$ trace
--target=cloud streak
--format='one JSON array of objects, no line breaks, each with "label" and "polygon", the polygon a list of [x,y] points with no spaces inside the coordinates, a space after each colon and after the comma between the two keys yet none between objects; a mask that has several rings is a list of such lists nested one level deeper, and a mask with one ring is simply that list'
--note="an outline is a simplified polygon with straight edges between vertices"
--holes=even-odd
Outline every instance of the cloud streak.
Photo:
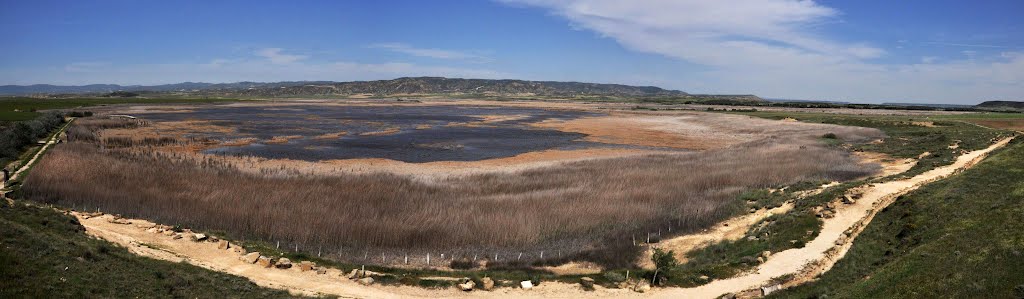
[{"label": "cloud streak", "polygon": [[366,48],[382,49],[394,52],[420,57],[424,57],[438,59],[457,60],[461,60],[478,63],[483,63],[492,62],[493,58],[467,52],[450,50],[414,47],[404,43],[395,43],[379,43],[367,45]]},{"label": "cloud streak", "polygon": [[266,48],[255,51],[255,55],[268,59],[271,63],[278,64],[288,64],[300,61],[309,58],[305,55],[300,55],[286,54],[282,53],[284,49],[278,48]]},{"label": "cloud streak", "polygon": [[1011,98],[1024,96],[1024,81],[1012,81],[1024,76],[1024,59],[1016,52],[1008,52],[998,56],[944,61],[930,58],[919,64],[897,64],[876,62],[889,53],[884,49],[865,42],[839,40],[825,35],[822,29],[829,24],[841,21],[842,12],[810,0],[746,0],[724,1],[671,0],[622,1],[610,0],[499,0],[514,6],[539,7],[566,19],[572,28],[592,31],[633,51],[656,54],[704,66],[706,70],[686,73],[674,79],[676,83],[669,87],[692,91],[718,93],[752,93],[772,97],[866,101],[891,101],[974,102],[981,98]]}]

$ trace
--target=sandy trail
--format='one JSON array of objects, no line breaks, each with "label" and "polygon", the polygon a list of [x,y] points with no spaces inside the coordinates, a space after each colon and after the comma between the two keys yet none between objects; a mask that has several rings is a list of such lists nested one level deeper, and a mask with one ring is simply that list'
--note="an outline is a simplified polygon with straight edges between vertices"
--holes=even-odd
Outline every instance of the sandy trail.
[{"label": "sandy trail", "polygon": [[295,267],[288,269],[264,268],[258,265],[246,263],[238,259],[240,255],[230,250],[219,250],[216,243],[191,241],[187,238],[174,239],[170,236],[145,231],[156,224],[144,220],[130,219],[128,224],[110,222],[115,216],[109,215],[90,217],[82,213],[73,213],[86,228],[89,234],[126,247],[130,252],[147,257],[175,262],[185,262],[212,270],[244,277],[261,286],[286,290],[294,294],[311,296],[332,295],[350,298],[409,298],[498,297],[539,298],[572,298],[591,295],[614,297],[634,296],[639,294],[623,289],[610,289],[600,288],[593,292],[585,292],[576,285],[548,282],[529,290],[502,288],[490,292],[478,291],[468,293],[452,289],[426,289],[408,286],[367,286],[361,285],[344,277],[342,271],[337,269],[328,269],[327,274],[316,274],[315,271],[301,272]]},{"label": "sandy trail", "polygon": [[[59,131],[51,136],[34,156],[27,162],[23,165],[10,176],[9,180],[14,180],[20,176],[27,170],[51,147],[56,143],[60,134],[65,131],[74,119],[73,118],[70,120],[59,129]],[[0,190],[3,190],[6,186],[6,182],[0,181]],[[1,191],[0,194],[4,194]]]},{"label": "sandy trail", "polygon": [[654,248],[674,251],[676,258],[681,263],[687,262],[686,255],[690,251],[701,248],[713,243],[728,240],[737,240],[743,237],[751,226],[768,217],[778,214],[783,214],[792,209],[793,205],[790,201],[781,206],[770,209],[762,209],[755,212],[730,219],[717,224],[711,228],[697,233],[685,235],[661,241],[653,246],[648,247],[637,262],[640,267],[646,269],[654,269],[654,265],[650,258],[652,256]]},{"label": "sandy trail", "polygon": [[[755,272],[732,278],[714,281],[708,284],[693,288],[677,289],[665,289],[656,293],[655,297],[664,298],[713,298],[726,293],[736,293],[764,286],[773,278],[789,274],[798,274],[802,277],[812,277],[828,269],[843,256],[859,230],[871,220],[875,211],[880,210],[900,196],[909,192],[927,183],[944,178],[977,163],[992,151],[1006,145],[1013,137],[1001,140],[985,149],[970,152],[960,156],[953,164],[937,168],[911,178],[872,185],[864,189],[863,197],[855,203],[838,207],[834,218],[826,219],[820,234],[803,248],[792,249],[773,254],[767,261],[759,266]],[[855,227],[854,232],[848,236],[844,233]]]}]

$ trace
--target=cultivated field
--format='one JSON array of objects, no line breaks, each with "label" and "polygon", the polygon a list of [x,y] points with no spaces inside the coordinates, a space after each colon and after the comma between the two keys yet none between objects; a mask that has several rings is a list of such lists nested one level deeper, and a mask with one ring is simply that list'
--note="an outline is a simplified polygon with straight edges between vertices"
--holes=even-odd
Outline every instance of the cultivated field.
[{"label": "cultivated field", "polygon": [[[324,160],[259,157],[260,152],[226,154],[210,149],[273,145],[274,135],[247,134],[243,124],[193,117],[204,125],[167,130],[179,120],[148,119],[144,113],[135,114],[143,120],[82,119],[68,134],[70,143],[58,146],[33,170],[22,192],[30,199],[89,210],[94,209],[199,229],[218,231],[237,239],[255,239],[310,253],[322,253],[349,262],[403,264],[402,256],[410,256],[410,264],[424,265],[428,254],[450,260],[474,257],[489,268],[583,260],[610,266],[625,266],[636,260],[637,242],[700,230],[748,208],[738,196],[745,190],[780,187],[796,183],[854,179],[876,173],[878,165],[862,163],[836,142],[865,143],[885,137],[879,130],[844,126],[764,120],[745,116],[691,112],[611,112],[591,107],[533,107],[535,113],[556,115],[548,118],[497,118],[474,114],[444,123],[431,123],[438,133],[467,124],[493,132],[520,132],[525,139],[544,131],[578,138],[501,155],[458,161],[431,159],[427,162],[403,162],[380,157]],[[385,135],[339,135],[339,142],[350,145],[391,135],[387,141],[414,139],[420,123],[411,123]],[[316,138],[337,128],[327,126],[310,132],[300,132],[278,144],[337,146]],[[335,105],[343,112],[366,104],[298,103],[244,104],[248,107]],[[478,108],[446,103],[412,103],[442,112]],[[449,139],[442,151],[459,151],[479,136]],[[352,121],[343,115],[329,116],[325,124],[366,125],[366,120]],[[190,118],[196,107],[178,107],[174,113]],[[121,107],[104,113],[139,112],[147,108]],[[523,105],[487,106],[493,112]],[[572,155],[596,152],[604,153],[594,157]],[[251,142],[231,143],[245,136]]]}]

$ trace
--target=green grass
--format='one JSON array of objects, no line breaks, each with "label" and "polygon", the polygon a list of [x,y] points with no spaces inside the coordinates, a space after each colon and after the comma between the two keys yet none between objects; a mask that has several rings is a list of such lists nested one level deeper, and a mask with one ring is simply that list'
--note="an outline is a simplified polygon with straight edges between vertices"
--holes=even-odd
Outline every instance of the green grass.
[{"label": "green grass", "polygon": [[[975,150],[987,147],[993,139],[1009,136],[1012,132],[985,128],[957,119],[963,115],[911,116],[875,116],[777,111],[760,111],[758,112],[730,112],[733,113],[772,119],[794,118],[803,122],[821,123],[876,128],[885,132],[888,136],[883,143],[855,145],[850,148],[857,151],[877,152],[887,154],[895,158],[916,158],[924,152],[932,153],[921,158],[918,164],[906,172],[903,176],[912,176],[937,167],[951,164],[958,155],[959,150]],[[970,114],[975,118],[982,117],[1006,118],[1021,114],[997,113]],[[914,125],[913,122],[934,122],[936,127]],[[950,149],[949,146],[955,143],[959,144],[958,149]]]},{"label": "green grass", "polygon": [[183,263],[174,263],[136,256],[130,253],[124,248],[87,236],[75,218],[50,209],[26,205],[20,202],[10,205],[5,202],[0,205],[0,284],[0,298],[95,298],[99,297],[138,298],[278,298],[293,297],[284,291],[262,288],[243,278],[211,271]]},{"label": "green grass", "polygon": [[5,98],[0,98],[0,122],[11,121],[31,120],[40,115],[38,111],[52,109],[65,109],[115,104],[146,104],[169,103],[208,103],[238,101],[238,99],[220,98],[70,98],[44,99],[21,97],[7,97]]},{"label": "green grass", "polygon": [[847,255],[817,281],[771,296],[778,298],[1024,298],[1024,140],[1018,139],[978,165],[956,176],[928,185],[900,198],[892,205],[881,211],[856,240]]},{"label": "green grass", "polygon": [[[840,115],[832,114],[792,112],[729,112],[771,119],[795,118],[801,121],[876,128],[885,132],[888,136],[881,144],[849,145],[852,150],[884,153],[897,158],[916,158],[924,152],[933,153],[920,159],[918,165],[904,173],[885,178],[848,182],[828,188],[819,194],[796,200],[794,209],[782,215],[774,215],[755,224],[742,239],[717,243],[689,253],[688,262],[673,270],[671,284],[681,286],[693,286],[705,283],[699,276],[707,276],[712,279],[728,278],[756,267],[759,263],[755,258],[763,251],[778,252],[794,248],[799,248],[817,236],[823,222],[815,216],[812,210],[842,196],[849,189],[867,183],[916,175],[939,166],[951,164],[959,154],[947,146],[959,139],[960,149],[975,150],[987,147],[992,139],[1011,135],[1006,131],[989,129],[954,120],[936,122],[937,127],[927,127],[912,124],[918,121],[933,121],[923,117]],[[797,190],[808,190],[821,183],[808,183],[801,186],[793,186],[785,192],[770,193],[765,190],[748,191],[740,196],[753,208],[772,207],[795,197],[789,192]],[[836,146],[843,146],[837,139],[822,137],[823,142]]]}]

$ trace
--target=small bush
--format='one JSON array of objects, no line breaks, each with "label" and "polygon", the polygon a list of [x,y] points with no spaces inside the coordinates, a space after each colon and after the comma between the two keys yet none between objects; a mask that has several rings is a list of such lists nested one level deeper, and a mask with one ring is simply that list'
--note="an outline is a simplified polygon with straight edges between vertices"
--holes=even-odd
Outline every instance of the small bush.
[{"label": "small bush", "polygon": [[605,272],[603,275],[606,280],[613,283],[617,283],[625,281],[626,279],[624,275],[616,272]]},{"label": "small bush", "polygon": [[462,270],[471,269],[475,267],[475,263],[472,261],[466,258],[462,258],[460,259],[456,259],[451,261],[450,266],[453,269],[457,269]]}]

